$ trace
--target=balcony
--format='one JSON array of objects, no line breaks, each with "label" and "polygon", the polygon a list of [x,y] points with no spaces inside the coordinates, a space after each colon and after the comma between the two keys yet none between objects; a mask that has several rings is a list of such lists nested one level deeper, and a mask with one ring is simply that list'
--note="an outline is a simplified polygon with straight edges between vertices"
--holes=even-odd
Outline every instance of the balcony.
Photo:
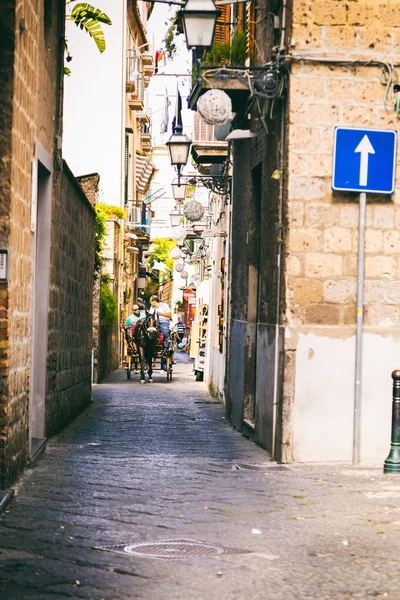
[{"label": "balcony", "polygon": [[128,95],[128,105],[131,110],[136,111],[141,115],[141,118],[145,119],[143,111],[144,109],[144,91],[145,87],[144,84],[144,80],[142,76],[138,76],[134,81],[134,91]]},{"label": "balcony", "polygon": [[128,205],[128,219],[126,222],[126,226],[130,234],[134,234],[136,237],[135,242],[135,246],[147,244],[149,239],[149,226],[147,223],[147,207],[140,201],[129,200]]},{"label": "balcony", "polygon": [[243,31],[232,31],[229,19],[224,22],[217,21],[216,40],[212,49],[208,52],[200,65],[194,63],[192,72],[193,84],[188,103],[191,110],[196,110],[197,102],[200,96],[211,89],[220,89],[227,93],[232,102],[232,110],[236,113],[241,111],[245,105],[250,95],[249,86],[243,72],[250,57],[250,52],[248,47],[247,34]]},{"label": "balcony", "polygon": [[224,163],[228,157],[228,143],[223,141],[209,141],[205,142],[193,142],[191,152],[193,159],[197,165],[203,164],[207,164],[207,165]]},{"label": "balcony", "polygon": [[141,61],[143,73],[145,77],[146,78],[150,79],[154,73],[155,67],[153,55],[148,51],[149,52],[144,52],[141,56]]},{"label": "balcony", "polygon": [[143,151],[147,151],[151,150],[152,146],[152,140],[151,133],[149,132],[141,132],[140,137],[141,137],[142,147]]},{"label": "balcony", "polygon": [[[227,93],[232,102],[232,111],[236,113],[240,112],[245,105],[250,95],[248,84],[237,77],[238,71],[235,71],[234,67],[206,66],[201,65],[199,71],[198,76],[191,91],[188,102],[189,108],[196,111],[197,102],[200,96],[212,89],[220,89]],[[206,73],[206,78],[202,75]]]}]

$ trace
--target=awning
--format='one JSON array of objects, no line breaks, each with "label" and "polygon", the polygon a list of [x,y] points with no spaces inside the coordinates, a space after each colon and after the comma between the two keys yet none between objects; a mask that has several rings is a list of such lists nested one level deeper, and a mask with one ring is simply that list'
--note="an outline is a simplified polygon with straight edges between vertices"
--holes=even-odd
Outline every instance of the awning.
[{"label": "awning", "polygon": [[157,171],[157,169],[153,161],[151,156],[137,151],[135,159],[136,185],[136,191],[142,193],[146,193],[149,186],[153,177]]}]

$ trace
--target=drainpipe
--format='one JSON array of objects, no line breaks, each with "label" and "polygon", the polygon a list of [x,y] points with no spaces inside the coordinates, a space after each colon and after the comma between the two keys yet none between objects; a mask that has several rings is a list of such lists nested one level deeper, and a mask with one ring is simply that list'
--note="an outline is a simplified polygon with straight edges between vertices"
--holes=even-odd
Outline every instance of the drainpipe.
[{"label": "drainpipe", "polygon": [[284,164],[285,123],[286,125],[285,112],[285,106],[283,106],[281,116],[281,126],[279,158],[279,170],[280,174],[279,185],[279,196],[278,219],[277,227],[278,243],[277,268],[277,298],[276,315],[275,338],[275,353],[274,376],[273,405],[272,449],[272,458],[275,459],[277,453],[276,447],[277,412],[279,397],[279,384],[278,380],[279,374],[279,351],[280,319],[281,290],[282,264],[282,254],[283,244],[282,240],[284,188],[283,172]]},{"label": "drainpipe", "polygon": [[[278,239],[277,274],[277,300],[276,315],[275,338],[275,353],[274,376],[273,405],[272,446],[272,459],[275,459],[277,454],[276,443],[277,415],[279,396],[279,384],[278,380],[279,374],[279,357],[280,321],[281,319],[280,308],[282,292],[281,288],[282,284],[281,280],[282,276],[283,224],[284,181],[284,156],[285,138],[286,120],[285,116],[286,104],[283,104],[281,115],[281,128],[279,146],[279,170],[280,174],[279,185],[279,199],[277,231]],[[285,52],[286,22],[287,0],[283,0],[282,12],[280,51]]]}]

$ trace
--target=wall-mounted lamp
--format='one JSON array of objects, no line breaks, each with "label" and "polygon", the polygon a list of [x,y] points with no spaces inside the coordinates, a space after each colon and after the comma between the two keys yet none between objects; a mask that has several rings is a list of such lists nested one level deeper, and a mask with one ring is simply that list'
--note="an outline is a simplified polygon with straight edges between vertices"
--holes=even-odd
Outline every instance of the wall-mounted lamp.
[{"label": "wall-mounted lamp", "polygon": [[0,250],[0,282],[4,282],[7,281],[8,273],[8,251],[6,250]]},{"label": "wall-mounted lamp", "polygon": [[213,0],[187,0],[186,4],[179,14],[182,16],[183,27],[186,38],[187,48],[196,48],[196,55],[201,56],[204,50],[212,48],[214,40],[215,28],[218,15],[219,12]]},{"label": "wall-mounted lamp", "polygon": [[187,183],[185,180],[184,182],[175,180],[171,183],[171,185],[174,199],[177,204],[179,204],[183,203],[186,197],[186,193]]},{"label": "wall-mounted lamp", "polygon": [[170,218],[171,226],[174,227],[178,227],[181,223],[182,216],[179,210],[175,209],[170,213]]}]

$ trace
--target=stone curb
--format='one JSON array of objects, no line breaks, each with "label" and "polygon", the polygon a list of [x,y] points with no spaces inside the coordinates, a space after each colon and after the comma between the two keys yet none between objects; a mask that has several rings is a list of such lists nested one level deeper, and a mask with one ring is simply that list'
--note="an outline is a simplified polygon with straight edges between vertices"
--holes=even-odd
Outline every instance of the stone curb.
[{"label": "stone curb", "polygon": [[12,500],[14,496],[14,492],[13,488],[8,490],[3,491],[5,492],[0,492],[0,515],[3,513]]}]

